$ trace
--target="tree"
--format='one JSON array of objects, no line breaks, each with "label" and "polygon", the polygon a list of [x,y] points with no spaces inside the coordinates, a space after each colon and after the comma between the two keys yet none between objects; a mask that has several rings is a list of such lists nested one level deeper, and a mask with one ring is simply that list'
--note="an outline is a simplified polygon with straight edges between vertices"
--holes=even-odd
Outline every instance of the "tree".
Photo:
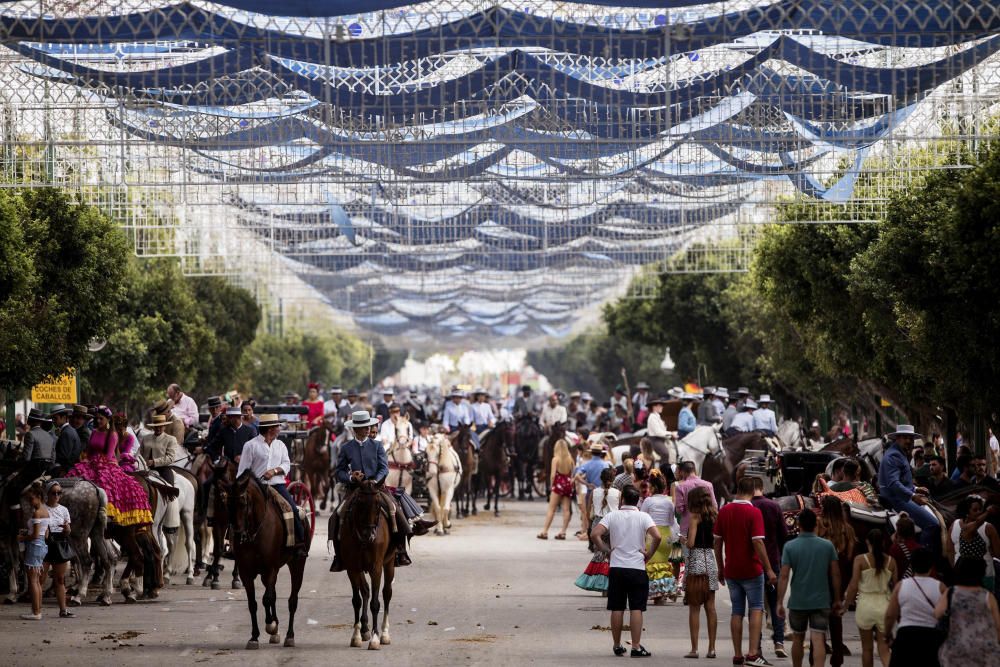
[{"label": "tree", "polygon": [[15,389],[28,387],[82,365],[88,357],[88,344],[91,339],[110,335],[116,323],[115,315],[125,295],[124,280],[128,264],[128,250],[124,235],[97,210],[79,203],[60,190],[46,188],[18,192],[0,191],[0,387],[11,400]]},{"label": "tree", "polygon": [[202,316],[207,324],[213,328],[215,337],[215,347],[211,354],[202,355],[191,393],[202,398],[229,388],[236,379],[240,361],[246,349],[254,341],[261,318],[261,310],[250,292],[234,285],[219,277],[198,277],[184,279],[185,286],[191,290]]}]

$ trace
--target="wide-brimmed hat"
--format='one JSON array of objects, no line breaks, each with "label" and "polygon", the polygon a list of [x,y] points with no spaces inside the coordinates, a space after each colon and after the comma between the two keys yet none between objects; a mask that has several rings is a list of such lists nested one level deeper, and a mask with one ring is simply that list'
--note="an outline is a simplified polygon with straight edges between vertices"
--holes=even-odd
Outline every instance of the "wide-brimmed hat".
[{"label": "wide-brimmed hat", "polygon": [[359,428],[372,426],[379,424],[378,419],[371,416],[367,410],[361,410],[352,412],[351,420],[346,424],[353,428]]},{"label": "wide-brimmed hat", "polygon": [[715,387],[704,387],[701,394],[705,397],[710,396],[715,396],[717,391]]},{"label": "wide-brimmed hat", "polygon": [[69,414],[73,413],[73,408],[65,405],[66,404],[56,404],[52,409],[49,414],[49,416]]},{"label": "wide-brimmed hat", "polygon": [[676,386],[671,388],[667,391],[667,395],[677,398],[679,398],[685,393],[681,387]]},{"label": "wide-brimmed hat", "polygon": [[569,393],[569,398],[581,398],[581,392],[579,391],[573,391]]},{"label": "wide-brimmed hat", "polygon": [[767,403],[771,403],[772,401],[771,397],[767,394],[761,394],[759,397],[757,402],[761,404]]},{"label": "wide-brimmed hat", "polygon": [[749,389],[746,387],[741,386],[737,389],[736,394],[739,395],[749,395],[750,393]]},{"label": "wide-brimmed hat", "polygon": [[165,414],[155,414],[151,416],[149,421],[145,423],[146,428],[165,427],[170,423],[166,418]]},{"label": "wide-brimmed hat", "polygon": [[154,413],[161,414],[165,414],[171,410],[174,404],[172,400],[168,399],[161,399],[153,405],[153,409]]},{"label": "wide-brimmed hat", "polygon": [[464,392],[457,388],[451,390],[446,398],[452,398],[456,397],[460,398],[464,398],[465,395]]},{"label": "wide-brimmed hat", "polygon": [[394,388],[390,387],[386,387],[381,390],[381,394],[384,395],[395,395]]},{"label": "wide-brimmed hat", "polygon": [[638,390],[643,389],[647,389],[647,391],[650,387],[647,382],[641,381],[637,383],[636,388]]},{"label": "wide-brimmed hat", "polygon": [[521,392],[528,392],[532,391],[532,390],[531,386],[527,385],[522,385],[521,388]]},{"label": "wide-brimmed hat", "polygon": [[887,433],[887,437],[893,438],[902,435],[907,435],[915,438],[919,438],[923,439],[923,435],[914,431],[916,430],[913,425],[905,424],[901,424],[897,426],[897,430],[891,433]]},{"label": "wide-brimmed hat", "polygon": [[271,427],[280,426],[285,423],[277,414],[263,414],[259,416],[258,431]]},{"label": "wide-brimmed hat", "polygon": [[579,398],[583,401],[593,401],[593,399],[592,395],[588,392],[582,392]]},{"label": "wide-brimmed hat", "polygon": [[300,395],[293,391],[290,390],[285,392],[283,398],[287,399],[292,398],[296,399],[300,399]]},{"label": "wide-brimmed hat", "polygon": [[237,407],[230,407],[225,411],[225,416],[233,416],[242,417],[242,412],[241,408]]},{"label": "wide-brimmed hat", "polygon": [[660,396],[647,401],[647,406],[651,407],[655,405],[662,405],[674,399],[668,396]]},{"label": "wide-brimmed hat", "polygon": [[681,392],[679,397],[681,401],[692,401],[697,399],[697,396],[691,393],[687,392]]},{"label": "wide-brimmed hat", "polygon": [[716,391],[715,396],[719,398],[728,399],[730,398],[727,388],[718,388]]},{"label": "wide-brimmed hat", "polygon": [[359,396],[359,393],[357,389],[351,388],[346,392],[348,397],[353,396]]},{"label": "wide-brimmed hat", "polygon": [[743,409],[758,409],[758,404],[753,400],[748,398],[744,403]]},{"label": "wide-brimmed hat", "polygon": [[488,393],[485,388],[480,387],[476,387],[472,392],[474,396],[483,395],[487,395],[488,397]]},{"label": "wide-brimmed hat", "polygon": [[27,421],[37,421],[45,423],[51,423],[51,418],[47,415],[43,413],[37,408],[31,408],[27,416]]},{"label": "wide-brimmed hat", "polygon": [[599,454],[603,455],[605,453],[605,449],[604,445],[600,442],[594,442],[590,444],[589,450],[593,454]]},{"label": "wide-brimmed hat", "polygon": [[221,407],[222,403],[221,397],[217,396],[213,396],[208,398],[206,404],[208,408],[212,408]]},{"label": "wide-brimmed hat", "polygon": [[76,404],[72,406],[72,414],[77,416],[81,416],[89,419],[92,416],[89,412],[87,406],[83,405]]},{"label": "wide-brimmed hat", "polygon": [[332,386],[329,391],[332,394],[343,394],[343,390],[341,386],[338,385]]}]

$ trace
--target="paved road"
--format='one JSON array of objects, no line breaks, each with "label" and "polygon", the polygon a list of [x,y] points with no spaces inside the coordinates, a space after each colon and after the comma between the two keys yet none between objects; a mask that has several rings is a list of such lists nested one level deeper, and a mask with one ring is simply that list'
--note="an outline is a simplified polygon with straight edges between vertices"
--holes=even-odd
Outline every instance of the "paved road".
[{"label": "paved road", "polygon": [[[274,664],[321,665],[350,660],[376,665],[488,665],[531,662],[575,666],[604,663],[611,657],[607,615],[602,597],[578,590],[572,583],[590,557],[582,543],[536,540],[545,508],[538,502],[532,504],[506,503],[500,519],[485,515],[456,522],[451,536],[414,539],[414,566],[399,569],[390,613],[392,644],[377,653],[348,648],[353,620],[347,576],[328,572],[329,559],[325,546],[325,520],[321,522],[308,566],[297,618],[296,649],[263,644],[257,653],[242,649],[249,636],[249,619],[243,591],[214,591],[198,586],[170,585],[157,601],[103,608],[91,605],[77,609],[77,619],[58,619],[53,602],[47,602],[42,623],[19,621],[24,605],[0,607],[0,652],[11,665],[59,665],[200,663],[254,665]],[[688,650],[686,608],[677,603],[651,609],[646,617],[644,643],[657,659],[666,659],[668,664],[693,663],[680,657]],[[719,659],[707,664],[729,665],[732,647],[728,638],[728,600],[720,604]],[[859,665],[860,646],[853,620],[849,615],[847,643],[854,653],[846,665]],[[287,574],[279,578],[279,615],[286,622]],[[774,660],[777,665],[791,665],[790,660]]]}]

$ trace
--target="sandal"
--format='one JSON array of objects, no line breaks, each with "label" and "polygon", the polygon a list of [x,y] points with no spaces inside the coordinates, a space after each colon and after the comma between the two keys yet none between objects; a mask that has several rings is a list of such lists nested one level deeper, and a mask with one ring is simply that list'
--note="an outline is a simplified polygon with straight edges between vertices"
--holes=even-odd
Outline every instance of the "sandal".
[{"label": "sandal", "polygon": [[709,659],[714,659],[717,657],[715,651],[708,651],[705,657]]},{"label": "sandal", "polygon": [[539,533],[536,537],[541,540],[547,540],[549,536],[545,533]]},{"label": "sandal", "polygon": [[565,533],[559,533],[553,538],[556,540],[564,540],[567,538],[566,537]]},{"label": "sandal", "polygon": [[697,651],[692,651],[682,656],[685,658],[691,659],[695,659],[699,658],[699,655]]}]

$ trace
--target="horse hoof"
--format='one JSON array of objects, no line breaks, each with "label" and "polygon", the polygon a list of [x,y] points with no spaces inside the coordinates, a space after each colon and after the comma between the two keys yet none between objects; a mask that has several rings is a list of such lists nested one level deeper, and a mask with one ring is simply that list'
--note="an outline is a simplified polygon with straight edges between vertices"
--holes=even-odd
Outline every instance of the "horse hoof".
[{"label": "horse hoof", "polygon": [[195,583],[195,579],[193,576],[189,576],[186,580],[186,585],[192,585]]},{"label": "horse hoof", "polygon": [[98,601],[101,606],[103,606],[107,607],[112,605],[112,601],[110,597],[108,596],[103,596],[105,597],[101,597]]},{"label": "horse hoof", "polygon": [[362,646],[362,641],[359,636],[354,636],[351,641],[350,643],[350,647],[354,648],[358,648]]},{"label": "horse hoof", "polygon": [[242,589],[242,584],[240,580],[236,579],[234,579],[232,583],[232,589],[237,590]]},{"label": "horse hoof", "polygon": [[281,642],[281,640],[280,635],[276,633],[276,634],[271,635],[269,642],[271,644],[277,644]]},{"label": "horse hoof", "polygon": [[129,596],[125,596],[125,603],[128,604],[134,604],[138,602],[138,600],[135,595],[127,595]]},{"label": "horse hoof", "polygon": [[363,632],[361,638],[363,642],[369,641],[373,638],[371,632]]},{"label": "horse hoof", "polygon": [[380,650],[380,643],[377,637],[373,637],[368,645],[368,650]]},{"label": "horse hoof", "polygon": [[391,644],[391,639],[388,632],[384,632],[380,638],[380,643],[383,647]]},{"label": "horse hoof", "polygon": [[436,529],[434,532],[435,535],[440,536],[444,535],[445,533],[444,531],[440,529]]},{"label": "horse hoof", "polygon": [[[82,600],[77,596],[72,596],[69,601],[69,606],[77,607],[82,606]],[[105,598],[99,597],[98,601],[100,602]]]},{"label": "horse hoof", "polygon": [[212,590],[218,590],[222,587],[218,581],[212,581],[205,584],[203,585],[208,586],[210,586]]},{"label": "horse hoof", "polygon": [[250,650],[255,650],[259,649],[259,641],[252,639],[247,642],[245,649]]},{"label": "horse hoof", "polygon": [[284,647],[295,647],[295,641],[293,637],[289,636],[285,639],[283,646],[284,644]]},{"label": "horse hoof", "polygon": [[270,635],[275,635],[278,631],[278,622],[272,622],[265,625],[265,631]]}]

